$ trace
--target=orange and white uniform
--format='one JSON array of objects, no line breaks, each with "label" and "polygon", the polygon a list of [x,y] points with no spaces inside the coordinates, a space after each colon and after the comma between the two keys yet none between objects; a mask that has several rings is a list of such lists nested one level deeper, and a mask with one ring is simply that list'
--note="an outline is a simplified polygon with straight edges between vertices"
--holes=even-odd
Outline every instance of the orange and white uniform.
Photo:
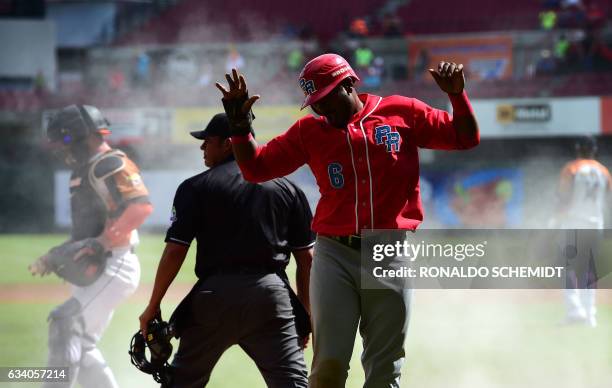
[{"label": "orange and white uniform", "polygon": [[585,323],[592,327],[596,327],[596,314],[595,295],[597,280],[595,261],[604,226],[605,214],[607,210],[607,198],[612,186],[612,180],[608,169],[596,160],[590,159],[577,159],[568,163],[561,172],[559,190],[560,199],[559,206],[559,226],[563,229],[568,229],[564,237],[563,246],[576,246],[576,256],[568,259],[568,266],[566,270],[566,283],[564,289],[567,319],[569,323]]},{"label": "orange and white uniform", "polygon": [[597,161],[592,159],[577,159],[566,164],[561,173],[559,191],[561,199],[560,212],[561,227],[565,229],[604,229],[604,216],[606,209],[606,197],[612,186],[612,179],[607,168]]}]

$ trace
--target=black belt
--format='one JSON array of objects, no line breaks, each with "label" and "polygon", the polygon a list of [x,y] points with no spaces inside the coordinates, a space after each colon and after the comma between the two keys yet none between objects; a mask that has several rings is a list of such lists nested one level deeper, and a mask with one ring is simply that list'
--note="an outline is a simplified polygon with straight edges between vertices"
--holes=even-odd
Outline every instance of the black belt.
[{"label": "black belt", "polygon": [[271,273],[274,273],[279,270],[276,268],[261,266],[233,265],[235,266],[228,265],[215,268],[210,271],[211,274],[246,274],[263,275]]},{"label": "black belt", "polygon": [[355,235],[351,235],[347,236],[325,236],[332,239],[352,249],[359,251],[361,250],[361,236]]}]

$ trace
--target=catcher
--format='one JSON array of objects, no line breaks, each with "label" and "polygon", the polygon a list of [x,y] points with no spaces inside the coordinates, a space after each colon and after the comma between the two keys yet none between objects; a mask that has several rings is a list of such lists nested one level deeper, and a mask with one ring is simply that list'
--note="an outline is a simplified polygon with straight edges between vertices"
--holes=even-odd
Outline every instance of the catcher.
[{"label": "catcher", "polygon": [[54,150],[72,171],[70,179],[70,192],[72,228],[70,238],[66,243],[52,249],[28,267],[32,275],[46,275],[53,272],[73,285],[71,297],[52,311],[49,316],[48,355],[48,366],[69,366],[70,381],[61,385],[53,382],[52,387],[72,387],[77,380],[83,388],[94,387],[110,388],[119,386],[96,345],[110,321],[116,306],[134,292],[138,285],[140,276],[140,266],[134,248],[138,241],[136,230],[152,212],[147,190],[143,183],[137,166],[122,152],[111,148],[103,138],[109,133],[108,122],[96,107],[84,105],[71,105],[60,110],[48,123],[47,136]]}]

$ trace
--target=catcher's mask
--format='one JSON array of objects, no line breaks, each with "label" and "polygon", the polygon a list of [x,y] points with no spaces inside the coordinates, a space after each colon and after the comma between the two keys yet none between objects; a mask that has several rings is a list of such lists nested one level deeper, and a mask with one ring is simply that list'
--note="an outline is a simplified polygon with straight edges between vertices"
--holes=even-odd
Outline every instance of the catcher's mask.
[{"label": "catcher's mask", "polygon": [[96,107],[85,105],[70,105],[59,110],[50,120],[47,127],[47,136],[50,142],[57,146],[56,149],[59,156],[69,165],[79,165],[87,162],[91,155],[86,143],[87,138],[92,134],[97,133],[101,135],[111,134],[108,128],[110,124]]},{"label": "catcher's mask", "polygon": [[[167,362],[171,355],[173,348],[170,342],[171,338],[176,336],[174,325],[156,318],[148,323],[148,330],[146,340],[140,330],[132,337],[129,352],[132,364],[142,372],[152,375],[155,381],[163,385],[161,387],[171,386],[172,382],[172,366]],[[149,350],[150,360],[147,360],[146,351],[147,347]]]}]

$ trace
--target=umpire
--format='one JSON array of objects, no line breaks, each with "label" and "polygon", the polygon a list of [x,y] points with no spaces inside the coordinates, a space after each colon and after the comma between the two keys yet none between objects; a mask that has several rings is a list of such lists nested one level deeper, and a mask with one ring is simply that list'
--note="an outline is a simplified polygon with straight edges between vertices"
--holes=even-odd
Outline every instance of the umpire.
[{"label": "umpire", "polygon": [[[245,182],[233,157],[228,120],[226,114],[216,114],[203,131],[191,132],[192,136],[201,140],[205,163],[210,169],[186,180],[178,187],[173,204],[171,223],[165,240],[166,246],[161,258],[149,304],[140,317],[140,326],[145,336],[147,323],[160,313],[161,300],[181,267],[193,238],[197,239],[197,248],[195,272],[199,280],[174,313],[173,319],[180,335],[180,343],[173,362],[173,387],[201,387],[207,384],[214,366],[226,349],[237,344],[254,360],[269,387],[307,387],[307,371],[303,354],[310,330],[308,288],[314,235],[310,228],[312,215],[304,193],[289,180],[282,178],[259,184]],[[297,296],[291,288],[284,270],[292,252],[297,262]]]}]

